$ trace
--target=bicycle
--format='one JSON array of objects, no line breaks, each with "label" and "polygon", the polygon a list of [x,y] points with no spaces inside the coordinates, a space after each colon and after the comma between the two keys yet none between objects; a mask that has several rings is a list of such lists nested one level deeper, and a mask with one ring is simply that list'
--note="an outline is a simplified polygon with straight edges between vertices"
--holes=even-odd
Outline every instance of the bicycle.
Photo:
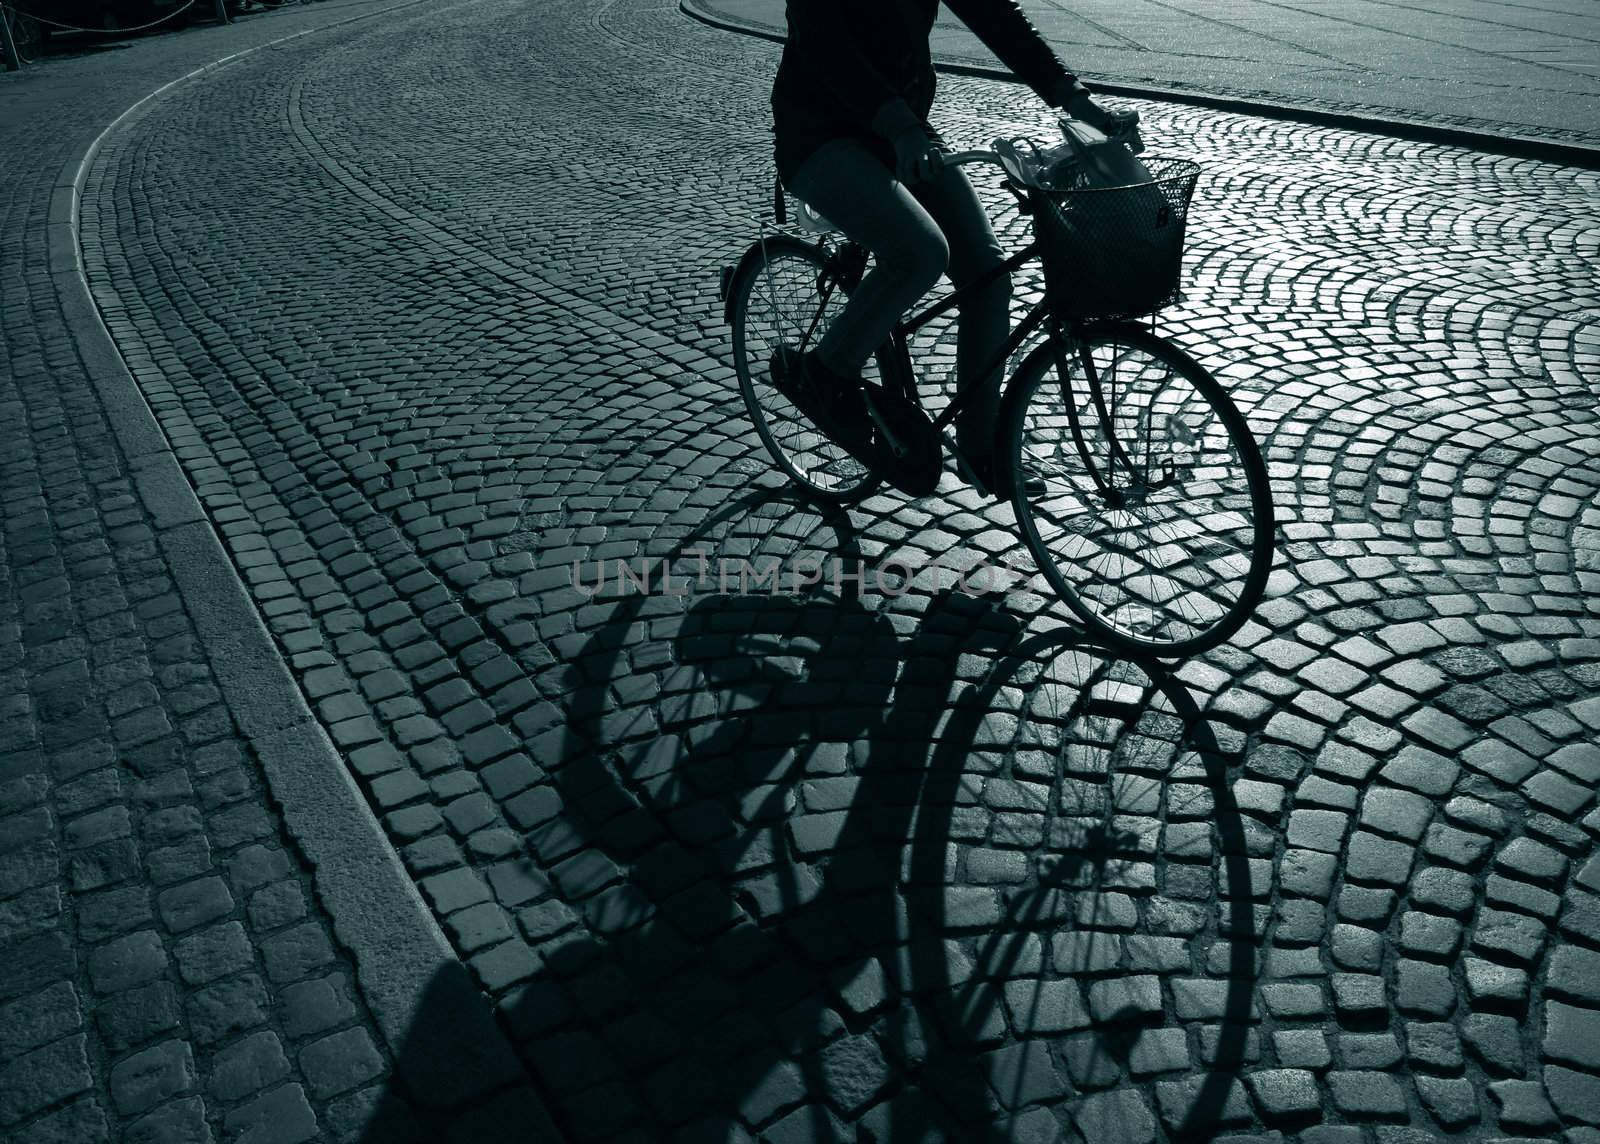
[{"label": "bicycle", "polygon": [[[1261,600],[1272,560],[1274,519],[1266,468],[1244,418],[1215,377],[1183,350],[1134,322],[1177,299],[1184,225],[1199,166],[1186,160],[1151,160],[1150,180],[1123,187],[1062,189],[1062,168],[1030,170],[1019,160],[1021,140],[998,140],[993,148],[946,155],[945,164],[989,163],[1000,167],[1020,212],[1033,218],[1034,238],[990,273],[1009,273],[1038,258],[1046,287],[982,375],[1003,386],[994,451],[1025,543],[1049,583],[1090,631],[1121,651],[1175,659],[1214,647],[1240,629]],[[882,479],[873,464],[830,440],[766,377],[767,362],[781,345],[804,351],[864,276],[869,255],[801,203],[799,223],[815,240],[765,231],[720,281],[740,389],[757,430],[780,469],[813,499],[851,504],[874,492]],[[866,371],[866,388],[921,405],[908,338],[959,304],[966,291],[955,291],[902,319]],[[942,432],[974,396],[960,389],[932,421]],[[1045,336],[1002,383],[1003,366],[1041,331]],[[869,400],[875,423],[891,449],[898,445]],[[786,222],[782,186],[774,191],[778,226]]]},{"label": "bicycle", "polygon": [[35,61],[43,51],[49,29],[34,16],[0,2],[0,19],[5,25],[5,35],[0,40],[0,46],[10,49],[0,54],[8,57],[5,61],[8,68],[14,70],[21,65]]}]

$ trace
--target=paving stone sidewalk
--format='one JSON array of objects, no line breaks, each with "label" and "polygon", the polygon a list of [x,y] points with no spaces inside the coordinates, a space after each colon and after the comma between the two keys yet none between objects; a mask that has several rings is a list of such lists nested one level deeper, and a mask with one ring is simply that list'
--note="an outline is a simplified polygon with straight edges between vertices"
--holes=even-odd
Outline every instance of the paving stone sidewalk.
[{"label": "paving stone sidewalk", "polygon": [[[1336,4],[1241,0],[1222,6],[1198,0],[1021,0],[1024,10],[1070,66],[1092,80],[1163,90],[1390,121],[1460,128],[1494,137],[1512,136],[1600,146],[1600,14],[1582,1],[1538,6],[1484,2],[1435,5],[1422,0],[1351,0]],[[773,36],[785,33],[784,0],[684,0],[685,10]],[[931,40],[940,61],[1004,69],[990,51],[948,12],[941,12]]]},{"label": "paving stone sidewalk", "polygon": [[[1597,829],[1600,711],[1600,322],[1592,173],[1346,132],[1144,104],[1152,140],[1178,140],[1206,169],[1191,227],[1188,296],[1161,327],[1228,381],[1267,452],[1284,536],[1268,602],[1232,645],[1167,671],[1081,644],[1052,601],[933,585],[728,593],[697,577],[695,554],[768,562],[1015,555],[1009,513],[946,481],[922,502],[880,495],[845,514],[820,514],[788,497],[736,397],[716,273],[750,241],[772,185],[765,110],[776,49],[698,25],[658,0],[531,5],[471,0],[299,42],[175,89],[108,138],[86,180],[81,236],[94,297],[281,650],[437,918],[574,1140],[1355,1140],[1600,1139]],[[939,124],[959,146],[1048,124],[1014,85],[948,77]],[[579,590],[603,560],[671,561],[683,594]],[[932,399],[948,396],[949,324],[926,333]],[[1008,244],[1027,234],[995,186],[982,186]]]}]

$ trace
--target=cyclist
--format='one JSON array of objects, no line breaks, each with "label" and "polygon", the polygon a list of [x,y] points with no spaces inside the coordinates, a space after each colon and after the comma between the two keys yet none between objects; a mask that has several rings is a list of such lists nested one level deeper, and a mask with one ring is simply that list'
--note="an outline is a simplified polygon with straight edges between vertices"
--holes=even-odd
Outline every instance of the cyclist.
[{"label": "cyclist", "polygon": [[[874,265],[815,347],[803,355],[782,348],[772,362],[773,379],[852,453],[871,447],[871,424],[861,391],[860,372],[903,314],[946,273],[959,289],[1001,264],[1004,255],[973,189],[959,168],[940,165],[945,143],[928,121],[936,85],[929,40],[939,0],[787,0],[788,36],[772,92],[776,162],[782,184],[874,256]],[[1135,113],[1107,110],[1064,66],[1013,0],[944,0],[949,9],[1047,104],[1110,134],[1137,120]],[[957,376],[960,388],[992,382],[976,374],[1000,352],[1009,331],[1010,276],[1000,273],[959,305]],[[958,444],[981,490],[1005,497],[1010,491],[996,488],[992,436],[1000,389],[994,384],[957,419]],[[934,473],[910,478],[916,492],[931,491]]]}]

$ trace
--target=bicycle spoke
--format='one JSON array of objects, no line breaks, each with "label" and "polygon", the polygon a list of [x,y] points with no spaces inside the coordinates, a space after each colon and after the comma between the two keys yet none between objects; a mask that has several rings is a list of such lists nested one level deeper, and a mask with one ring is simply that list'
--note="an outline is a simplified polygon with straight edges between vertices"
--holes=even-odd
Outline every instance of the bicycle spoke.
[{"label": "bicycle spoke", "polygon": [[767,237],[761,245],[762,263],[738,288],[743,292],[734,299],[735,368],[753,421],[780,467],[805,488],[834,499],[851,498],[873,479],[872,472],[818,430],[808,418],[773,382],[769,374],[771,358],[783,347],[802,353],[817,330],[822,329],[844,299],[830,288],[827,297],[817,289],[824,264],[814,248],[783,237]]},{"label": "bicycle spoke", "polygon": [[[1153,648],[1199,645],[1241,622],[1263,584],[1266,526],[1258,520],[1258,505],[1265,500],[1265,473],[1251,443],[1241,444],[1220,411],[1227,398],[1196,367],[1144,332],[1120,331],[1066,354],[1036,357],[1028,405],[1017,425],[1016,457],[1023,473],[1044,480],[1046,490],[1025,502],[1024,535],[1049,576],[1078,613],[1117,639]],[[1080,430],[1073,433],[1071,401]],[[1058,376],[1064,363],[1072,376]]]},{"label": "bicycle spoke", "polygon": [[1039,457],[1031,450],[1024,449],[1024,455],[1034,459],[1038,462],[1038,467],[1027,469],[1029,474],[1037,476],[1058,475],[1070,481],[1071,477],[1067,469],[1057,463]]}]

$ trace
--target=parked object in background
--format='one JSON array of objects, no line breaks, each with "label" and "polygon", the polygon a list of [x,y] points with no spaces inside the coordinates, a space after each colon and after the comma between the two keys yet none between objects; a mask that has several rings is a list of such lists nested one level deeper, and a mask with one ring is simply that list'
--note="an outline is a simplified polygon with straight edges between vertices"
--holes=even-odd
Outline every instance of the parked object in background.
[{"label": "parked object in background", "polygon": [[46,33],[44,26],[31,15],[0,5],[0,53],[8,70],[16,70],[20,65],[33,59],[42,46]]},{"label": "parked object in background", "polygon": [[38,58],[50,38],[63,33],[99,35],[130,34],[159,28],[182,26],[196,10],[210,12],[210,4],[197,8],[198,0],[21,0],[6,11],[23,62]]}]

